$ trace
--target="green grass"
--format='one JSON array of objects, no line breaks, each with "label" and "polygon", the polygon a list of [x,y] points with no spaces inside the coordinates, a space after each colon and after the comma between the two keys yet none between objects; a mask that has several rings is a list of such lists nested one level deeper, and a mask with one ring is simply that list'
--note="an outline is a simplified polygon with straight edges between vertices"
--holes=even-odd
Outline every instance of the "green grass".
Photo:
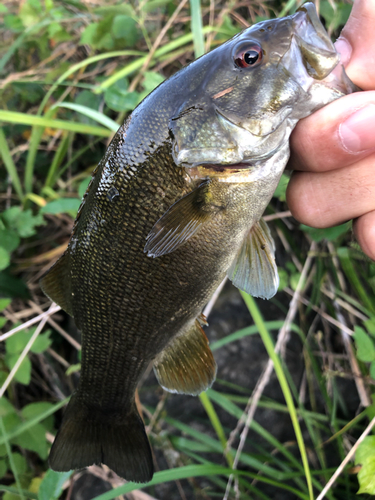
[{"label": "green grass", "polygon": [[[243,347],[260,338],[264,345],[263,367],[271,357],[276,377],[271,374],[272,398],[267,385],[253,400],[257,379],[249,388],[232,381],[241,380],[240,372],[229,382],[220,375],[214,387],[193,401],[197,416],[188,422],[183,417],[173,418],[159,388],[142,386],[140,399],[153,392],[160,398],[159,405],[144,408],[145,423],[153,422],[150,438],[160,463],[169,463],[169,469],[158,471],[147,487],[128,482],[94,499],[108,500],[143,487],[151,496],[160,497],[158,485],[170,483],[170,491],[185,490],[187,495],[223,498],[227,489],[233,499],[237,490],[243,499],[272,499],[278,491],[287,492],[291,498],[315,499],[348,452],[348,444],[356,441],[375,412],[373,400],[375,369],[375,266],[352,244],[350,225],[316,232],[284,218],[269,223],[276,240],[281,284],[279,292],[269,305],[243,294],[249,313],[248,325],[223,332],[210,345],[218,359],[229,359],[232,347],[240,354]],[[103,155],[109,139],[144,96],[183,65],[204,53],[206,46],[216,47],[241,30],[239,19],[254,20],[293,13],[300,3],[295,1],[263,3],[215,2],[195,0],[187,1],[150,58],[149,54],[161,29],[179,5],[178,0],[110,1],[101,3],[26,0],[9,2],[0,7],[3,34],[0,50],[0,90],[3,107],[0,111],[0,327],[6,332],[46,310],[50,306],[37,284],[40,277],[61,253],[68,240],[74,213],[94,168]],[[0,399],[0,487],[4,500],[23,498],[43,500],[65,498],[68,485],[77,480],[77,472],[60,474],[49,470],[47,460],[51,437],[56,433],[62,409],[77,381],[78,351],[64,339],[75,333],[62,311],[55,318],[56,325],[45,326]],[[1,345],[0,378],[2,386],[36,328],[28,326]],[[290,338],[279,353],[275,352],[276,339],[290,311],[290,302],[307,261],[310,267],[301,294],[289,326]],[[337,34],[349,13],[347,3],[320,1],[321,12],[328,27]],[[325,498],[351,500],[358,488],[357,476],[345,469]],[[272,432],[260,415],[291,419],[287,439]],[[267,211],[268,215],[288,210],[285,203],[285,177]],[[253,401],[256,409],[241,453],[236,457],[244,422]],[[341,326],[356,333],[350,341],[359,373],[355,377]],[[303,361],[303,373],[297,378],[289,350]],[[217,335],[214,316],[223,308],[225,298],[220,298],[207,336]],[[309,255],[312,239],[316,242],[313,256]],[[338,298],[330,299],[325,289]],[[359,406],[367,400],[368,409]],[[238,424],[239,435],[232,434]]]}]

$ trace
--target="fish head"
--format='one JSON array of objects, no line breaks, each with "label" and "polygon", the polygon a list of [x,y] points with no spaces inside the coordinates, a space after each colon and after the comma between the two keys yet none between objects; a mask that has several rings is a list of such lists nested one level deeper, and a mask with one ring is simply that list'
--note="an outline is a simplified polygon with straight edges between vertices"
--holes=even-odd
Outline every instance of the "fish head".
[{"label": "fish head", "polygon": [[245,168],[250,164],[270,157],[285,144],[297,121],[331,101],[356,89],[345,74],[343,68],[334,72],[340,61],[339,55],[319,19],[313,3],[306,3],[294,14],[288,17],[261,22],[245,30],[221,46],[191,64],[187,69],[191,74],[183,73],[182,76],[187,82],[182,91],[185,98],[170,121],[170,129],[174,138],[173,151],[175,164],[194,168],[198,165],[223,165]]}]

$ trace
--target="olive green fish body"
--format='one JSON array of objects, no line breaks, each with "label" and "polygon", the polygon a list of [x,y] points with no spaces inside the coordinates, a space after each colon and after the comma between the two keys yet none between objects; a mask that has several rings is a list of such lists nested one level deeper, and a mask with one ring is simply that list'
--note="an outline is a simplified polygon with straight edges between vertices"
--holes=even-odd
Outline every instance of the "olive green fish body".
[{"label": "olive green fish body", "polygon": [[143,482],[151,479],[153,471],[151,451],[134,399],[137,384],[151,361],[159,383],[168,391],[195,395],[213,384],[216,372],[216,365],[202,329],[205,319],[201,314],[202,309],[226,274],[237,287],[255,296],[269,298],[277,292],[278,277],[271,234],[261,216],[275,189],[289,156],[288,137],[298,121],[323,105],[355,89],[344,73],[339,78],[330,74],[340,60],[311,3],[306,4],[292,17],[259,23],[188,66],[162,84],[140,104],[115,136],[96,170],[82,202],[67,250],[40,282],[45,293],[73,316],[82,333],[82,366],[79,385],[70,402],[50,454],[51,469],[62,471],[103,462],[125,479]]}]

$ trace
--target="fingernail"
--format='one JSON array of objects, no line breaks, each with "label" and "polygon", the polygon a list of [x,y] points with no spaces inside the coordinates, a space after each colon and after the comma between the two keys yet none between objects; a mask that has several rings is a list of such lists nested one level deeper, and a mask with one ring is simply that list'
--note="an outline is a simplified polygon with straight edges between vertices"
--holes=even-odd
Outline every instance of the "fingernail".
[{"label": "fingernail", "polygon": [[374,132],[375,128],[375,104],[370,104],[365,107],[357,111],[344,121],[339,127],[339,135],[344,149],[351,153],[358,153],[375,148],[375,136]]},{"label": "fingernail", "polygon": [[341,37],[335,42],[335,47],[340,56],[341,63],[345,66],[349,63],[351,56],[352,52],[352,48],[348,41],[345,38]]}]

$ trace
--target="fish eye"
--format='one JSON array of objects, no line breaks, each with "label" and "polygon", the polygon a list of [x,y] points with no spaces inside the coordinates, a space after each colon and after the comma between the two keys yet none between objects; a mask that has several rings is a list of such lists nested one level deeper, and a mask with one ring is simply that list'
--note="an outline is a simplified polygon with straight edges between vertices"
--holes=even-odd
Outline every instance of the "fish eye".
[{"label": "fish eye", "polygon": [[252,67],[260,63],[264,54],[260,45],[254,42],[251,43],[241,44],[240,46],[235,48],[233,54],[234,61],[237,67],[242,68]]}]

